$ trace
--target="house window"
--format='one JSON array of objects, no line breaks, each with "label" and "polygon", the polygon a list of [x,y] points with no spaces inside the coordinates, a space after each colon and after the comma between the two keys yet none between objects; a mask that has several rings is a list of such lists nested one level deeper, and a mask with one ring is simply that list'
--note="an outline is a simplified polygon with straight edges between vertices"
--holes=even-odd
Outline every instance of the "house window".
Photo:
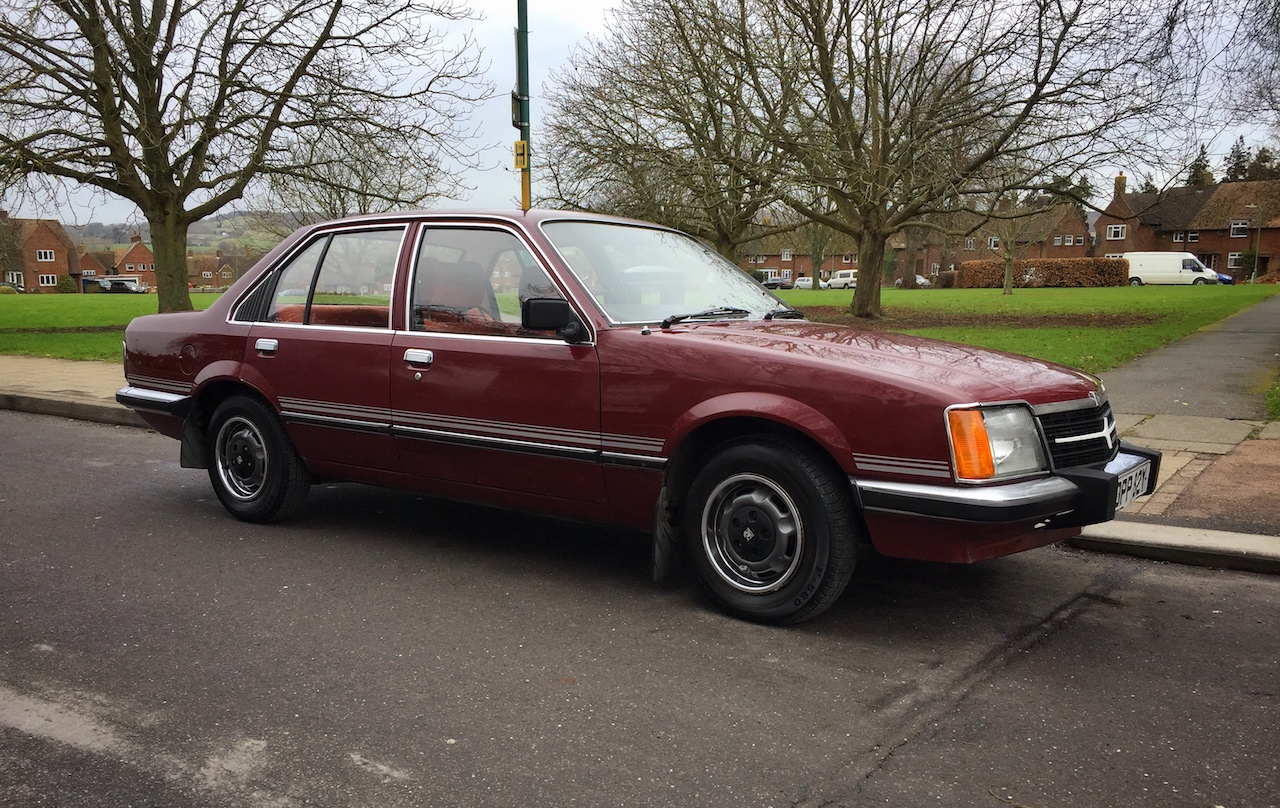
[{"label": "house window", "polygon": [[5,274],[5,283],[10,284],[16,287],[21,288],[24,284],[23,273],[19,271],[7,271]]},{"label": "house window", "polygon": [[58,276],[54,274],[39,274],[39,285],[43,287],[52,287],[57,285],[58,281]]},{"label": "house window", "polygon": [[994,250],[999,249],[1000,242],[998,237],[994,236],[988,236],[987,242],[989,249]]},{"label": "house window", "polygon": [[210,279],[213,277],[213,273],[210,271],[203,271],[200,276],[205,279]]},{"label": "house window", "polygon": [[971,237],[970,237],[965,239],[964,245],[964,249],[971,251],[976,249],[976,239]]},{"label": "house window", "polygon": [[131,273],[134,271],[134,264],[130,263],[129,263],[125,265],[126,272]]},{"label": "house window", "polygon": [[847,264],[851,263],[851,254],[843,254],[842,257],[842,263]]},{"label": "house window", "polygon": [[1249,220],[1232,220],[1230,223],[1230,236],[1234,238],[1237,237],[1248,237]]},{"label": "house window", "polygon": [[36,250],[36,260],[39,262],[51,262],[55,261],[55,254],[54,250]]},{"label": "house window", "polygon": [[1242,253],[1236,252],[1228,253],[1227,268],[1230,269],[1236,269],[1241,267],[1241,259]]},{"label": "house window", "polygon": [[153,272],[155,271],[155,267],[154,263],[152,263],[148,265],[148,270]]},{"label": "house window", "polygon": [[781,260],[785,262],[787,261],[791,261],[794,259],[792,257],[793,253],[791,249],[783,249],[781,252]]},{"label": "house window", "polygon": [[96,270],[82,270],[82,277],[96,277]]},{"label": "house window", "polygon": [[1075,239],[1075,244],[1078,246],[1086,246],[1086,236],[1082,235],[1077,235]]},{"label": "house window", "polygon": [[1113,224],[1107,226],[1106,237],[1109,240],[1122,240],[1126,238],[1126,225],[1122,224]]},{"label": "house window", "polygon": [[1186,241],[1189,243],[1197,243],[1199,239],[1198,236],[1198,231],[1187,231]]},{"label": "house window", "polygon": [[1184,231],[1179,231],[1174,233],[1173,237],[1173,241],[1179,243],[1184,241],[1185,235]]},{"label": "house window", "polygon": [[[1063,237],[1060,235],[1054,235],[1053,242],[1054,246],[1063,246]],[[1067,237],[1070,239],[1073,239],[1072,235]]]},{"label": "house window", "polygon": [[781,275],[784,280],[791,280],[791,270],[787,269],[786,270],[782,270]]},{"label": "house window", "polygon": [[1104,258],[1111,259],[1119,259],[1123,258],[1123,254],[1119,253],[1112,253],[1108,254],[1105,254]]}]

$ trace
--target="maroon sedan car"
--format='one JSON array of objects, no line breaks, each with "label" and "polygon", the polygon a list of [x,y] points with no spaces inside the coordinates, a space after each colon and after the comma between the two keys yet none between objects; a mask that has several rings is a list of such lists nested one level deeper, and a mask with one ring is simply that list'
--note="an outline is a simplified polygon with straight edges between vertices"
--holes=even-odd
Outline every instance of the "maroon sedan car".
[{"label": "maroon sedan car", "polygon": [[183,466],[206,469],[219,499],[236,518],[263,523],[294,515],[315,479],[358,481],[495,506],[652,530],[656,575],[684,552],[711,598],[736,616],[785,624],[818,615],[842,592],[862,552],[954,563],[989,559],[1067,538],[1154,489],[1160,454],[1120,443],[1105,393],[1096,377],[1050,363],[961,345],[810,322],[736,267],[690,236],[642,222],[561,212],[499,213],[423,212],[359,217],[307,227],[283,242],[205,311],[140,317],[126,329],[126,386],[116,397],[160,432],[180,440]]}]

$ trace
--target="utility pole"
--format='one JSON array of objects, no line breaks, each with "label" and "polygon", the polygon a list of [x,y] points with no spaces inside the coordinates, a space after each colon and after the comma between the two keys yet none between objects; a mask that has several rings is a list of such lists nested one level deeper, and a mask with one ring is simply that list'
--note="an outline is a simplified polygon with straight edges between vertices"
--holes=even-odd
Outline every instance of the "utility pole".
[{"label": "utility pole", "polygon": [[520,139],[514,145],[515,168],[521,172],[522,202],[522,210],[527,211],[531,208],[530,127],[531,122],[528,58],[528,17],[527,0],[517,0],[518,14],[516,33],[517,87],[512,96],[512,122],[514,127],[520,130]]}]

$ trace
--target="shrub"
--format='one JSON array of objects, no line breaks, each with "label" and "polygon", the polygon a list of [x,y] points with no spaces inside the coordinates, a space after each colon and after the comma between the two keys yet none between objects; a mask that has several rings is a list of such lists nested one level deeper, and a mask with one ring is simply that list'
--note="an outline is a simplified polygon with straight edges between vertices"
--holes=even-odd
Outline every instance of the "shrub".
[{"label": "shrub", "polygon": [[[1090,258],[1062,258],[1058,259],[1015,259],[1013,266],[1013,286],[1017,288],[1056,287],[1097,287],[1126,285],[1128,278],[1128,262],[1124,259]],[[1002,288],[1004,284],[1004,262],[1000,260],[963,261],[960,270],[959,286],[963,288]]]},{"label": "shrub", "polygon": [[56,288],[58,293],[67,294],[75,294],[78,290],[78,284],[75,278],[67,276],[60,277]]},{"label": "shrub", "polygon": [[13,295],[18,293],[16,289],[10,286],[0,286],[0,295]]},{"label": "shrub", "polygon": [[956,288],[959,284],[959,271],[947,270],[938,274],[936,284],[937,288],[946,289]]}]

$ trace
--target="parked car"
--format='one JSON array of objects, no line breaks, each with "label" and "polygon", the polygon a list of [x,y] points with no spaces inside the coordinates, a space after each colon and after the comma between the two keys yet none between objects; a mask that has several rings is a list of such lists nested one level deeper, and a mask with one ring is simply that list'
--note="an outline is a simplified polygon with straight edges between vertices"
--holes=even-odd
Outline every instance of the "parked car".
[{"label": "parked car", "polygon": [[103,279],[98,282],[104,291],[112,293],[145,293],[135,280],[119,280]]},{"label": "parked car", "polygon": [[781,278],[770,278],[763,282],[763,285],[768,289],[789,289],[793,288],[793,283],[789,280]]},{"label": "parked car", "polygon": [[1225,273],[1217,272],[1218,283],[1226,285],[1234,285],[1236,282],[1234,276]]},{"label": "parked car", "polygon": [[16,283],[6,281],[4,282],[0,282],[0,286],[7,287],[12,289],[18,293],[23,293],[25,290],[23,286]]},{"label": "parked car", "polygon": [[[931,281],[927,278],[918,274],[914,276],[917,288],[929,288],[931,285]],[[902,283],[902,279],[900,278],[894,280],[894,286],[901,289]]]},{"label": "parked car", "polygon": [[1202,285],[1219,283],[1218,273],[1208,268],[1190,252],[1129,252],[1123,254],[1129,265],[1129,286],[1141,286],[1145,284],[1180,284]]},{"label": "parked car", "polygon": [[[810,290],[814,288],[814,278],[806,276],[796,279],[794,286],[795,289],[806,289]],[[817,288],[822,289],[830,288],[828,282],[819,279]]]},{"label": "parked car", "polygon": [[205,310],[138,317],[126,327],[125,386],[116,397],[158,431],[179,441],[182,466],[206,469],[215,494],[233,517],[267,523],[297,514],[313,480],[350,481],[403,488],[488,505],[649,530],[653,537],[655,575],[664,575],[683,554],[712,599],[734,615],[765,622],[794,623],[825,611],[849,583],[855,562],[873,547],[886,556],[971,563],[1066,539],[1153,490],[1161,455],[1119,441],[1106,393],[1094,376],[1043,361],[911,336],[810,322],[714,251],[685,234],[642,222],[565,212],[468,213],[452,211],[370,215],[310,226],[287,238]]},{"label": "parked car", "polygon": [[833,289],[846,289],[856,287],[858,274],[857,270],[839,270],[832,275],[829,281],[829,287]]}]

